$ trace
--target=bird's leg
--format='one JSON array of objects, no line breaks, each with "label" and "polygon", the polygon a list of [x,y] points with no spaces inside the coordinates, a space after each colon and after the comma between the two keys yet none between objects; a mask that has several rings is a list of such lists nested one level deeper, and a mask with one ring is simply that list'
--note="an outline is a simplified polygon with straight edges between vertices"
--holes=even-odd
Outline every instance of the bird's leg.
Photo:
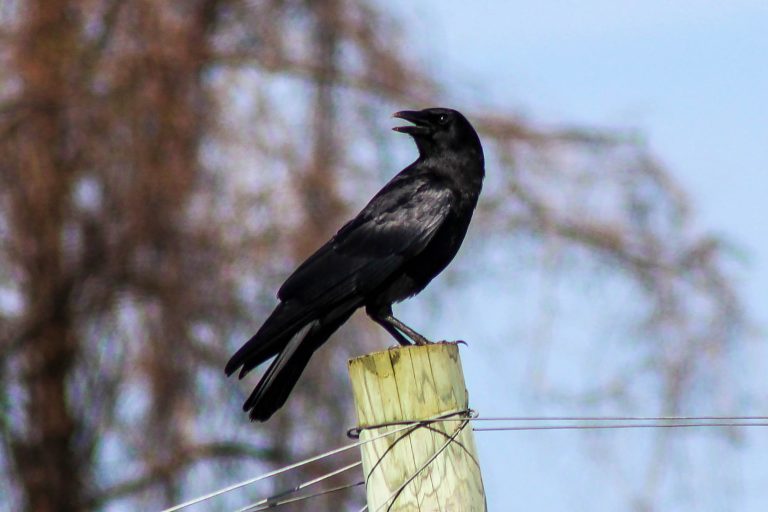
[{"label": "bird's leg", "polygon": [[386,306],[374,308],[368,306],[365,311],[374,321],[380,325],[396,339],[398,343],[404,346],[413,344],[405,338],[402,333],[404,333],[413,340],[416,345],[423,345],[432,343],[417,332],[394,317],[392,313],[391,306]]},{"label": "bird's leg", "polygon": [[[380,309],[376,309],[366,306],[366,312],[370,318],[383,327],[400,345],[405,346],[413,344],[405,338],[402,333],[397,330],[395,326],[385,320],[384,317],[387,316],[387,312]],[[391,316],[391,308],[389,308],[389,316]]]},{"label": "bird's leg", "polygon": [[422,345],[431,344],[432,342],[427,339],[423,336],[396,318],[390,313],[382,318],[383,320],[404,333],[413,340],[416,345]]},{"label": "bird's leg", "polygon": [[401,346],[408,346],[414,344],[408,340],[405,336],[392,325],[384,320],[383,318],[374,318],[374,320],[386,330],[391,335],[392,335]]}]

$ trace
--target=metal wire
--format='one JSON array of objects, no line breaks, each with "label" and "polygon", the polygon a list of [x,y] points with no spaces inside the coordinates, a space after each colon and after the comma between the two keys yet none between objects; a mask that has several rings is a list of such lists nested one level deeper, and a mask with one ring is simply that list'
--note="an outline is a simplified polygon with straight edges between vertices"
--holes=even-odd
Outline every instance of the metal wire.
[{"label": "metal wire", "polygon": [[384,427],[397,426],[423,426],[434,422],[449,421],[452,416],[465,415],[460,418],[452,418],[453,421],[462,421],[466,418],[477,418],[477,413],[471,409],[462,409],[439,414],[431,418],[420,420],[399,420],[370,425],[354,427],[347,431],[347,437],[354,439],[358,439],[362,431],[379,429]]},{"label": "metal wire", "polygon": [[[768,416],[519,416],[497,417],[485,417],[475,416],[470,421],[578,421],[688,421],[706,421],[710,420],[737,421],[768,421]],[[464,421],[460,418],[447,418],[433,421]]]},{"label": "metal wire", "polygon": [[408,425],[392,430],[362,441],[358,441],[323,453],[256,477],[239,482],[213,492],[198,497],[166,509],[160,512],[175,512],[184,508],[194,505],[259,481],[284,473],[288,471],[316,461],[351,449],[410,428]]},{"label": "metal wire", "polygon": [[404,424],[397,424],[395,429],[374,436],[368,439],[355,442],[323,453],[253,478],[242,481],[163,510],[160,512],[175,512],[182,509],[208,500],[259,481],[278,475],[324,458],[343,452],[411,428],[416,424],[433,421],[439,418],[440,416],[417,421],[410,421]]},{"label": "metal wire", "polygon": [[290,498],[261,506],[254,509],[250,509],[250,512],[256,512],[266,510],[274,507],[278,507],[283,505],[300,501],[324,495],[350,488],[351,488],[365,484],[362,480],[360,481],[343,485],[303,496]]},{"label": "metal wire", "polygon": [[315,484],[351,469],[362,465],[362,461],[358,461],[320,476],[316,478],[300,484],[291,489],[284,491],[279,494],[263,499],[237,510],[237,512],[249,512],[255,510],[259,510],[259,507],[264,506],[275,506],[279,503],[281,498],[299,491],[305,488]]},{"label": "metal wire", "polygon": [[[443,414],[426,420],[401,420],[360,427],[351,428],[348,432],[348,437],[357,438],[360,432],[365,430],[378,429],[389,426],[426,425],[439,422],[462,422],[467,420],[475,422],[520,421],[543,421],[564,422],[583,421],[602,422],[625,421],[639,422],[658,421],[683,421],[687,422],[700,421],[729,421],[733,422],[756,421],[763,421],[768,422],[768,416],[719,416],[715,415],[699,416],[515,416],[481,417],[472,408]],[[699,423],[699,425],[718,426],[730,426],[751,425],[741,423],[730,425],[709,423],[705,424]],[[452,417],[461,414],[465,414],[468,416],[458,417]],[[762,424],[755,423],[751,426],[762,426]]]},{"label": "metal wire", "polygon": [[[464,429],[468,425],[471,418],[464,418],[464,423],[457,428],[437,451],[427,460],[408,478],[379,505],[375,512],[378,512],[387,506],[387,512],[391,509],[397,498],[407,486],[447,448]],[[359,510],[359,512],[366,512],[368,509],[368,504]]]},{"label": "metal wire", "polygon": [[470,423],[466,421],[455,430],[455,431],[435,453],[419,468],[407,479],[403,482],[395,492],[391,495],[377,508],[376,512],[378,512],[391,500],[385,512],[389,512],[397,499],[407,485],[409,484],[427,467],[447,448],[464,429]]},{"label": "metal wire", "polygon": [[762,422],[758,423],[752,422],[748,423],[744,422],[718,422],[714,423],[663,423],[649,424],[645,423],[633,424],[591,425],[545,425],[523,426],[478,427],[474,427],[473,430],[478,432],[487,431],[525,431],[548,430],[591,430],[618,429],[636,429],[659,428],[688,428],[711,427],[768,427],[768,422]]}]

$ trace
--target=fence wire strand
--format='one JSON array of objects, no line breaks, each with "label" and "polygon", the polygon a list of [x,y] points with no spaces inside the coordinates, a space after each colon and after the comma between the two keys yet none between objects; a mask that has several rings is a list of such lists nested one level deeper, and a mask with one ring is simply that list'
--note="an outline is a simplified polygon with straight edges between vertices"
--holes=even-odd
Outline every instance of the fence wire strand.
[{"label": "fence wire strand", "polygon": [[427,420],[412,421],[398,424],[394,429],[374,436],[368,439],[358,441],[328,451],[289,465],[255,477],[234,484],[165,509],[160,512],[176,512],[190,506],[198,504],[254,483],[272,477],[317,461],[380,439],[408,429],[413,429],[415,425],[427,422],[433,422],[446,415],[445,414],[426,419]]},{"label": "fence wire strand", "polygon": [[266,510],[284,505],[317,497],[329,494],[343,490],[363,485],[365,483],[361,480],[356,482],[338,486],[320,491],[310,494],[297,497],[287,498],[283,500],[263,505],[256,508],[248,508],[249,512],[256,512]]},{"label": "fence wire strand", "polygon": [[337,448],[328,451],[267,473],[242,481],[171,507],[163,510],[160,512],[174,512],[211,499],[251,484],[286,472],[333,455],[340,453],[409,428],[411,426],[404,426],[366,440],[356,442]]},{"label": "fence wire strand", "polygon": [[[251,512],[257,510],[261,510],[262,506],[272,507],[285,503],[296,501],[294,498],[289,501],[280,502],[280,500],[305,488],[318,483],[349,470],[362,465],[362,461],[358,461],[327,473],[316,478],[300,484],[290,489],[268,498],[263,499],[239,509],[235,512]],[[304,498],[315,497],[311,495]]]}]

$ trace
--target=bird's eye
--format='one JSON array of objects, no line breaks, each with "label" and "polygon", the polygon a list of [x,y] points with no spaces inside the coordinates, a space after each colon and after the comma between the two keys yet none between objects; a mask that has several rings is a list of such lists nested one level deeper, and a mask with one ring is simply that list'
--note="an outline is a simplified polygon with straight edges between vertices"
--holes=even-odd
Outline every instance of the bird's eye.
[{"label": "bird's eye", "polygon": [[446,124],[448,121],[448,115],[446,114],[440,114],[438,118],[438,123],[441,124]]}]

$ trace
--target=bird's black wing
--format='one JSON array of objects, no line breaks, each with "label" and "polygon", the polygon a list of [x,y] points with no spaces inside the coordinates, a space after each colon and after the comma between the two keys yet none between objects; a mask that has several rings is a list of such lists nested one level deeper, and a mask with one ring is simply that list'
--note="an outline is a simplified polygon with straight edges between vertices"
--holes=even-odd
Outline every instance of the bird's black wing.
[{"label": "bird's black wing", "polygon": [[278,292],[278,297],[282,300],[296,299],[305,304],[313,302],[332,303],[353,294],[364,294],[378,286],[399,269],[403,262],[423,250],[447,217],[453,200],[453,193],[444,184],[429,176],[409,176],[400,174],[381,190],[356,217],[339,230],[337,234],[306,261],[288,278]]},{"label": "bird's black wing", "polygon": [[401,173],[386,185],[353,220],[349,222],[330,240],[305,261],[286,281],[277,293],[281,302],[253,337],[234,354],[224,369],[228,375],[241,368],[240,378],[255,367],[278,353],[284,354],[287,361],[292,352],[284,350],[289,346],[295,351],[313,351],[316,347],[308,347],[299,339],[292,341],[294,335],[311,322],[320,321],[310,333],[325,333],[330,325],[335,325],[334,330],[356,309],[362,305],[368,293],[373,291],[395,275],[408,259],[423,250],[450,212],[453,195],[449,189],[427,177],[405,176]]}]

